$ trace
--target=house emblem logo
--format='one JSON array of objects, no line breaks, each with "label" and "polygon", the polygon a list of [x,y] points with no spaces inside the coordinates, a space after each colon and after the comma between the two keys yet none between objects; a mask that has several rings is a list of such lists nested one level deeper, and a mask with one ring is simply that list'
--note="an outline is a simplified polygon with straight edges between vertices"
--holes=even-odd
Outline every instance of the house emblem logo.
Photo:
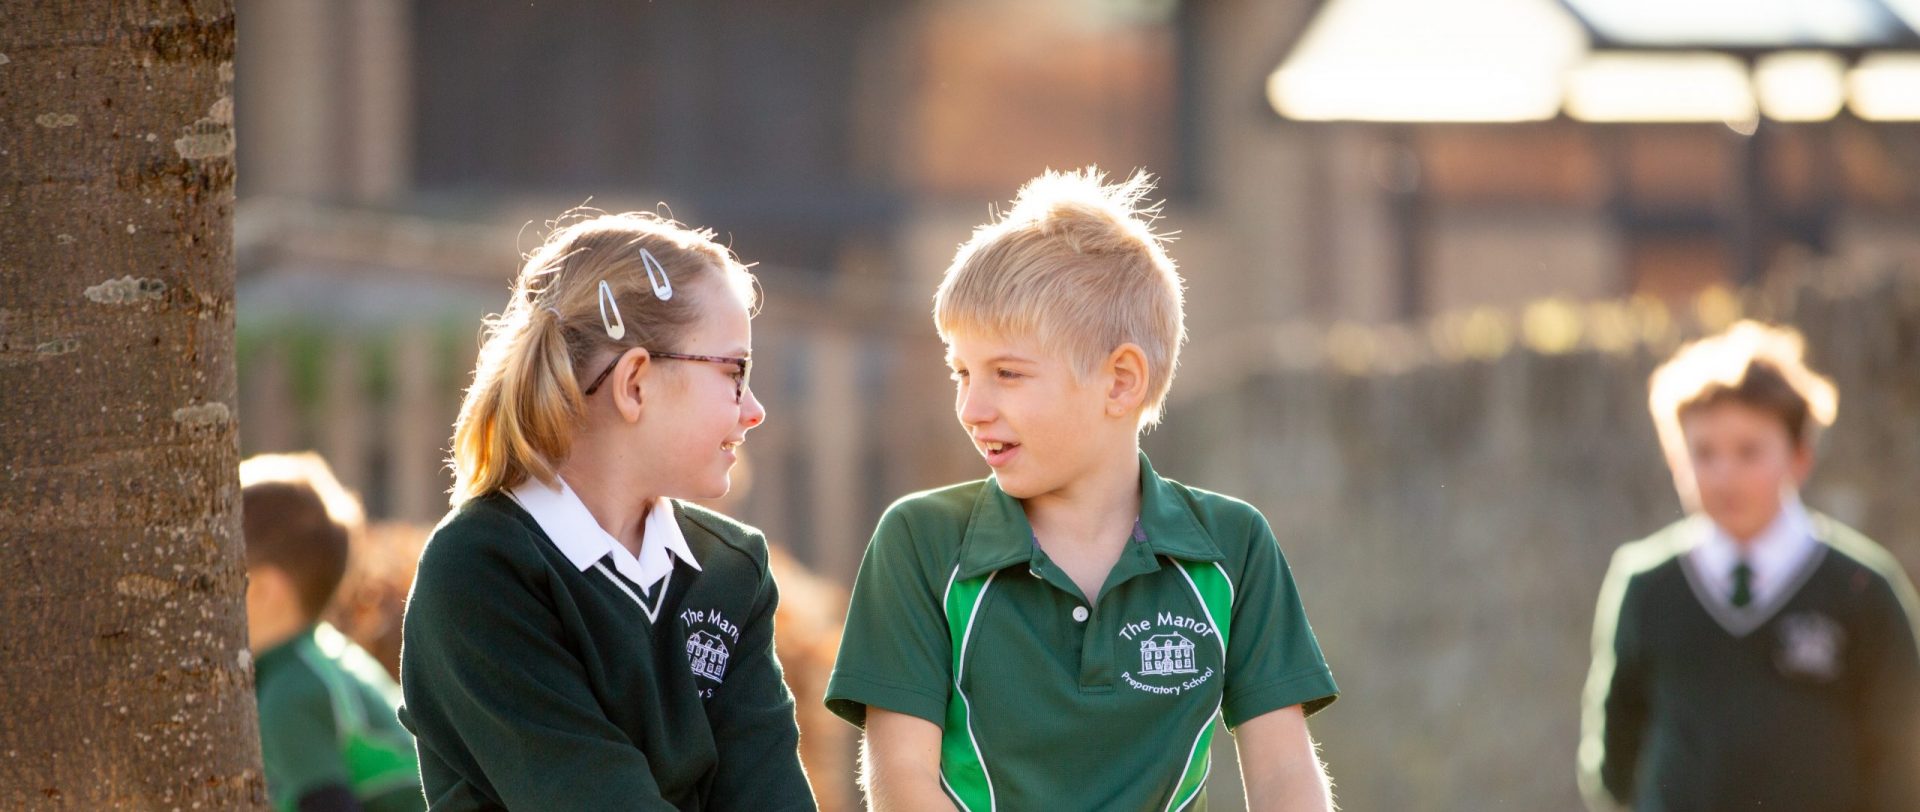
[{"label": "house emblem logo", "polygon": [[1841,677],[1846,634],[1844,628],[1836,621],[1818,612],[1802,612],[1783,617],[1779,624],[1779,646],[1776,656],[1776,665],[1786,674],[1820,682],[1830,682]]},{"label": "house emblem logo", "polygon": [[725,641],[720,637],[703,630],[694,632],[687,640],[687,653],[691,669],[695,675],[718,682],[723,680],[727,667],[730,653]]},{"label": "house emblem logo", "polygon": [[1195,663],[1195,644],[1185,636],[1175,633],[1163,633],[1148,637],[1140,641],[1140,654],[1141,664],[1139,673],[1144,676],[1163,676],[1198,673]]},{"label": "house emblem logo", "polygon": [[1118,636],[1121,649],[1114,653],[1124,662],[1131,663],[1130,652],[1138,651],[1139,667],[1121,672],[1122,683],[1136,691],[1157,696],[1177,696],[1204,686],[1223,668],[1223,654],[1219,634],[1205,618],[1164,611],[1123,624]]}]

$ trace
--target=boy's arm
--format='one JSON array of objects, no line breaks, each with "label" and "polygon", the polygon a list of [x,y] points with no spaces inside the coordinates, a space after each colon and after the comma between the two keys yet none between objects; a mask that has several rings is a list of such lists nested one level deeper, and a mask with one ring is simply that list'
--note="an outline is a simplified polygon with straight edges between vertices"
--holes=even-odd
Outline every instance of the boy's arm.
[{"label": "boy's arm", "polygon": [[1634,571],[1617,553],[1602,587],[1596,610],[1592,646],[1592,665],[1583,697],[1582,738],[1578,751],[1580,787],[1590,808],[1597,810],[1616,809],[1630,806],[1647,713],[1643,665],[1638,649],[1639,614],[1629,589]]},{"label": "boy's arm", "polygon": [[[482,774],[461,777],[492,792],[509,809],[673,810],[662,797],[646,757],[603,712],[588,683],[584,665],[565,643],[560,620],[541,590],[558,588],[541,581],[554,576],[537,561],[518,561],[499,540],[465,537],[431,541],[421,563],[403,624],[402,689],[420,750],[466,750]],[[450,766],[463,771],[465,758]]]},{"label": "boy's arm", "polygon": [[1298,705],[1267,713],[1241,724],[1235,733],[1247,806],[1249,812],[1329,812],[1334,808],[1329,781],[1309,734],[1304,714]]},{"label": "boy's arm", "polygon": [[714,689],[718,695],[707,704],[719,758],[709,806],[717,810],[812,810],[818,808],[798,753],[798,733],[793,700],[775,652],[774,618],[778,602],[777,586],[762,560],[763,575],[752,613],[743,626],[737,654],[730,659],[725,681]]},{"label": "boy's arm", "polygon": [[868,710],[861,754],[863,766],[861,781],[872,812],[955,812],[955,807],[942,789],[939,763],[942,732],[941,727],[921,718],[875,707]]},{"label": "boy's arm", "polygon": [[1882,571],[1883,581],[1876,581],[1871,597],[1870,636],[1866,643],[1871,649],[1863,699],[1865,706],[1862,716],[1868,727],[1862,751],[1866,758],[1871,809],[1886,812],[1920,809],[1920,712],[1920,646],[1916,646],[1913,589],[1896,563]]},{"label": "boy's arm", "polygon": [[867,731],[863,740],[864,782],[874,809],[952,809],[941,789],[939,755],[951,680],[952,643],[944,609],[930,572],[946,565],[928,565],[928,551],[917,543],[898,505],[882,517],[866,552],[852,593],[841,644],[826,694],[826,704],[835,714]]},{"label": "boy's arm", "polygon": [[295,808],[295,812],[363,812],[364,807],[345,784],[331,784],[307,792],[300,797]]}]

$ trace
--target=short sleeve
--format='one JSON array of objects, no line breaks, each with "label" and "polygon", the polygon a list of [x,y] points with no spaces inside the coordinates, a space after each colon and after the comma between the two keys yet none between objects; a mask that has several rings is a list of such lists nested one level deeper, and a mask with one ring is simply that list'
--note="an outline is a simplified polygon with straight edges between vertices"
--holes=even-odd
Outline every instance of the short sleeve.
[{"label": "short sleeve", "polygon": [[1266,519],[1256,514],[1249,532],[1251,537],[1243,570],[1235,585],[1227,658],[1227,682],[1223,705],[1223,717],[1230,728],[1272,711],[1298,705],[1310,716],[1333,702],[1339,692],[1310,624],[1291,573]]},{"label": "short sleeve", "polygon": [[946,577],[934,575],[925,564],[928,551],[918,546],[899,505],[883,516],[865,553],[851,596],[841,644],[826,693],[827,708],[848,722],[864,728],[867,707],[874,706],[943,724],[950,689],[951,649],[942,601]]},{"label": "short sleeve", "polygon": [[262,750],[269,795],[276,810],[293,810],[302,796],[328,786],[348,786],[350,779],[329,694],[318,678],[309,671],[286,673],[274,687],[261,697],[259,710]]}]

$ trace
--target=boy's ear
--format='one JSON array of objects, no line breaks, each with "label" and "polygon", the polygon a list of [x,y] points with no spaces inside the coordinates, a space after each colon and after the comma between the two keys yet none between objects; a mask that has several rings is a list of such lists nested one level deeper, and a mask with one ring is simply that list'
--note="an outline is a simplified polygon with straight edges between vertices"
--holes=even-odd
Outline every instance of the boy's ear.
[{"label": "boy's ear", "polygon": [[1105,363],[1106,378],[1110,383],[1106,396],[1105,410],[1110,417],[1121,417],[1137,414],[1144,404],[1147,393],[1147,364],[1144,353],[1138,345],[1128,342],[1121,345],[1111,353]]},{"label": "boy's ear", "polygon": [[1791,467],[1795,488],[1804,486],[1810,476],[1814,460],[1814,443],[1810,440],[1803,439],[1794,444]]},{"label": "boy's ear", "polygon": [[636,422],[640,417],[644,402],[643,391],[651,372],[650,355],[645,348],[633,348],[623,354],[608,382],[613,398],[614,407],[627,422]]}]

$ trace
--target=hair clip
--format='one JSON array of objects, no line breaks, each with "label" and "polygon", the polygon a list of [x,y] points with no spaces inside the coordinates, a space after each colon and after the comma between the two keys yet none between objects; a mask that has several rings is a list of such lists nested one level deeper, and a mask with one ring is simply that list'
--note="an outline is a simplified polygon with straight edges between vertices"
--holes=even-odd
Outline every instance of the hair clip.
[{"label": "hair clip", "polygon": [[657,298],[663,301],[670,300],[673,296],[673,289],[663,265],[645,248],[640,248],[639,252],[653,291]]},{"label": "hair clip", "polygon": [[[611,287],[607,281],[603,280],[599,284],[599,308],[604,328],[609,338],[617,341],[625,335],[624,321],[617,306]],[[607,317],[610,309],[612,313],[612,318]]]},{"label": "hair clip", "polygon": [[552,313],[556,320],[561,320],[564,318],[557,307],[549,306],[544,308],[548,312]]}]

